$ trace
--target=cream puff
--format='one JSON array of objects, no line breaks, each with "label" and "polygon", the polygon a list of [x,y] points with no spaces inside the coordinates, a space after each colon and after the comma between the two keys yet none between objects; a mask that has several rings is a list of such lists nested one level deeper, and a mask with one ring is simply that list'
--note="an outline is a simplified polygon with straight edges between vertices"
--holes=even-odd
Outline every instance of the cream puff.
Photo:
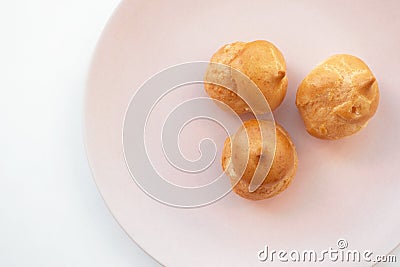
[{"label": "cream puff", "polygon": [[[286,74],[286,64],[283,56],[276,46],[267,41],[261,40],[250,42],[237,42],[225,45],[218,50],[212,57],[210,61],[212,63],[218,63],[226,65],[235,70],[234,72],[228,68],[216,68],[211,63],[205,75],[205,91],[211,98],[222,102],[234,110],[237,114],[241,114],[251,112],[251,109],[242,98],[249,89],[248,83],[244,82],[242,76],[238,72],[249,78],[259,89],[269,105],[271,110],[275,110],[282,102],[286,94],[288,82]],[[232,91],[222,86],[215,84],[207,83],[209,80],[218,82],[219,84],[228,85]]]},{"label": "cream puff", "polygon": [[[268,121],[259,121],[252,119],[244,123],[233,136],[227,138],[224,144],[222,155],[222,167],[225,172],[230,178],[234,192],[244,198],[254,200],[260,200],[272,197],[278,194],[287,188],[294,178],[297,168],[298,161],[295,147],[288,134],[279,124],[275,126],[274,122]],[[256,171],[261,176],[262,180],[258,187],[252,191],[250,185],[256,175]],[[271,140],[271,135],[275,135],[275,142],[268,142]]]},{"label": "cream puff", "polygon": [[355,134],[366,126],[369,120],[375,113],[377,109],[379,101],[379,90],[377,81],[373,74],[366,64],[360,59],[352,55],[340,54],[330,57],[315,68],[306,76],[299,86],[296,97],[296,104],[309,134],[322,139],[338,139]]}]

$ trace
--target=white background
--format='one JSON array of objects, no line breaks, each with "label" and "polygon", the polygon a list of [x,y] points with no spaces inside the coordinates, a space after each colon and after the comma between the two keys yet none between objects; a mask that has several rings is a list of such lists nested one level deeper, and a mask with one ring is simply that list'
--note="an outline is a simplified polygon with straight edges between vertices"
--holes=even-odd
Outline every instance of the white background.
[{"label": "white background", "polygon": [[18,0],[0,3],[0,93],[0,117],[1,121],[0,136],[0,266],[158,266],[154,261],[132,242],[112,217],[97,190],[90,173],[85,154],[82,133],[83,106],[86,76],[92,54],[103,27],[119,1],[115,0],[68,0],[42,0],[36,1]]},{"label": "white background", "polygon": [[84,91],[87,72],[96,43],[106,22],[119,2],[118,0],[73,0],[5,1],[0,2],[0,93],[0,229],[0,266],[158,266],[154,261],[131,241],[111,215],[98,192],[87,163],[82,136]]}]

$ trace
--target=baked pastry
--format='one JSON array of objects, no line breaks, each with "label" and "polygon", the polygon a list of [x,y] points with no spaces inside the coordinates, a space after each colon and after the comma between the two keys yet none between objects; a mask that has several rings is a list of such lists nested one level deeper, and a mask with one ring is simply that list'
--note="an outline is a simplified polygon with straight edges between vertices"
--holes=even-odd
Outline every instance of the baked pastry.
[{"label": "baked pastry", "polygon": [[[297,168],[298,159],[295,147],[286,131],[281,126],[277,125],[270,121],[259,121],[252,119],[244,123],[233,136],[227,138],[224,144],[222,155],[222,168],[230,178],[233,187],[233,191],[244,198],[254,200],[260,200],[272,197],[278,194],[287,188],[293,179]],[[255,191],[251,192],[249,186],[256,172],[261,176],[262,183]],[[275,136],[275,147],[273,142],[267,142]],[[262,129],[263,141],[261,138],[261,128]]]},{"label": "baked pastry", "polygon": [[249,86],[237,72],[238,71],[247,77],[258,86],[268,103],[271,110],[275,110],[282,102],[286,94],[288,81],[286,75],[286,64],[283,56],[279,50],[271,42],[261,40],[250,42],[237,42],[225,45],[218,50],[212,57],[210,62],[227,65],[236,70],[236,72],[226,68],[221,68],[209,67],[205,75],[205,81],[222,81],[218,84],[228,84],[233,91],[218,85],[209,83],[205,83],[205,90],[210,97],[224,103],[234,110],[238,114],[242,114],[251,111],[245,101],[242,100],[244,93],[249,90]]},{"label": "baked pastry", "polygon": [[337,139],[349,136],[359,131],[367,125],[368,121],[375,113],[377,109],[379,101],[379,90],[377,82],[371,71],[365,63],[360,59],[351,55],[340,54],[332,56],[320,64],[309,73],[301,83],[298,89],[296,99],[296,104],[304,122],[307,130],[311,135],[323,139]]}]

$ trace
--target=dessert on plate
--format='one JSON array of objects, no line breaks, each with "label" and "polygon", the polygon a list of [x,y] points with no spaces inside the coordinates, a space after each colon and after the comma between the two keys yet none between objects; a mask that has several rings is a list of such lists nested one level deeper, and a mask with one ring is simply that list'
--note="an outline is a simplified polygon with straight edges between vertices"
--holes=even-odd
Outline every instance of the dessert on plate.
[{"label": "dessert on plate", "polygon": [[[272,197],[278,194],[287,188],[292,181],[296,173],[298,160],[295,147],[288,134],[281,126],[271,121],[264,121],[252,119],[245,122],[234,135],[227,138],[224,144],[222,155],[222,168],[230,178],[233,189],[235,193],[247,199],[256,200],[260,200]],[[253,177],[261,176],[262,182],[256,190],[251,192],[250,187]],[[275,143],[266,141],[271,139],[271,135],[275,135]]]},{"label": "dessert on plate", "polygon": [[[205,79],[207,81],[213,80],[220,81],[224,84],[229,84],[232,90],[226,88],[217,84],[205,83],[205,90],[210,97],[215,100],[220,101],[232,108],[238,114],[252,112],[247,103],[242,99],[244,94],[250,89],[243,77],[248,77],[261,91],[268,103],[271,110],[275,110],[281,103],[285,97],[288,83],[286,72],[286,66],[284,58],[282,54],[275,45],[267,41],[260,40],[249,42],[236,42],[222,46],[212,57],[209,62],[223,64],[231,68],[223,67],[219,68],[212,64],[210,66],[206,72]],[[238,72],[239,72],[245,75],[238,75]],[[233,72],[230,68],[234,69]]]},{"label": "dessert on plate", "polygon": [[377,109],[379,101],[379,88],[375,77],[367,65],[360,59],[351,55],[339,54],[330,57],[326,60],[314,68],[304,79],[299,86],[296,97],[296,104],[309,134],[322,139],[338,139],[355,134],[366,126],[369,120],[375,113]]}]

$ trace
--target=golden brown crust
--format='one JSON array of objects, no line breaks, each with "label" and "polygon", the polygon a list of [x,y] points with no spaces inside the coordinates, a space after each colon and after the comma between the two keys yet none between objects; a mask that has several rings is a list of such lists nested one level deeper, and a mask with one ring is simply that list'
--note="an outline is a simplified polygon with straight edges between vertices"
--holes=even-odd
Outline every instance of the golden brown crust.
[{"label": "golden brown crust", "polygon": [[366,126],[367,122],[376,112],[379,101],[379,89],[375,78],[368,66],[360,59],[351,55],[340,54],[332,56],[312,70],[303,80],[298,89],[296,97],[296,104],[302,117],[308,132],[314,136],[323,139],[337,139],[354,134]]},{"label": "golden brown crust", "polygon": [[[286,74],[286,64],[283,56],[279,50],[272,43],[262,40],[255,41],[246,43],[242,42],[237,42],[225,45],[216,52],[212,57],[210,61],[214,63],[219,63],[227,65],[249,77],[259,88],[270,105],[271,110],[275,110],[281,103],[285,97],[288,84]],[[205,84],[205,90],[210,97],[226,104],[233,109],[236,113],[241,114],[249,112],[249,107],[237,94],[241,95],[241,90],[246,90],[246,86],[241,85],[240,80],[235,77],[234,73],[227,71],[217,73],[208,69],[206,76],[211,75],[217,75],[219,80],[227,82],[232,85],[234,92],[230,90],[220,86],[212,84]],[[216,80],[214,79],[206,79],[207,80]]]},{"label": "golden brown crust", "polygon": [[[241,177],[237,177],[240,171],[236,171],[232,160],[232,155],[231,140],[237,140],[229,136],[225,142],[222,155],[222,168],[227,173],[231,180],[233,186],[233,191],[242,197],[253,200],[259,200],[269,198],[278,194],[287,188],[295,175],[298,161],[295,147],[286,131],[280,126],[276,124],[276,144],[275,155],[266,155],[273,156],[272,165],[266,177],[260,186],[253,192],[249,192],[249,186],[258,163],[263,164],[263,155],[261,154],[263,142],[262,144],[260,129],[257,120],[251,120],[244,122],[243,126],[247,131],[249,143],[249,157],[244,171]],[[247,157],[246,153],[234,155],[234,158]],[[266,148],[266,152],[272,153],[270,148]],[[263,124],[268,122],[259,122]]]}]

